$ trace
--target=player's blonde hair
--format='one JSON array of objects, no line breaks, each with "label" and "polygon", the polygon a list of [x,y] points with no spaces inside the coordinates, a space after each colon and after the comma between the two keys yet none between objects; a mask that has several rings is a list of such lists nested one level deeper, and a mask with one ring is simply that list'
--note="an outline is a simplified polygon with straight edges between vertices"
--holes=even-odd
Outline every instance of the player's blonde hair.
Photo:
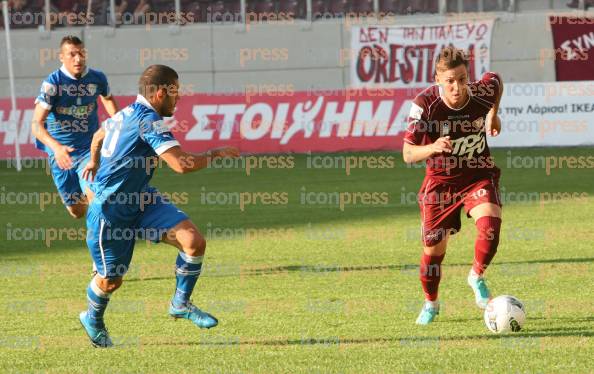
[{"label": "player's blonde hair", "polygon": [[453,46],[447,46],[442,49],[438,55],[435,62],[435,73],[442,72],[451,69],[455,68],[461,65],[465,65],[468,69],[469,61],[464,51]]}]

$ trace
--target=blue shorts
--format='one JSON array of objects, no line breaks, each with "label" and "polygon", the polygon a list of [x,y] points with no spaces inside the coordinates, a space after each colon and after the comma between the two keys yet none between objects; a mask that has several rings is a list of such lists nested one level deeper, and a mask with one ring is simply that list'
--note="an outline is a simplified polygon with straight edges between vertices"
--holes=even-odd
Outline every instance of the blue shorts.
[{"label": "blue shorts", "polygon": [[[151,204],[145,205],[144,210],[140,212],[135,221],[127,224],[109,220],[102,212],[100,204],[91,203],[87,215],[87,245],[99,275],[104,278],[122,277],[128,270],[132,257],[136,239],[150,240],[153,242],[158,243],[166,232],[184,220],[188,219],[187,215],[160,195]],[[159,192],[154,188],[153,191]]]},{"label": "blue shorts", "polygon": [[72,156],[73,165],[71,169],[67,170],[60,169],[53,155],[49,155],[48,159],[53,180],[63,201],[66,206],[70,206],[79,203],[85,199],[85,191],[88,184],[86,180],[82,176],[82,172],[90,158],[90,151],[89,151],[77,156]]}]

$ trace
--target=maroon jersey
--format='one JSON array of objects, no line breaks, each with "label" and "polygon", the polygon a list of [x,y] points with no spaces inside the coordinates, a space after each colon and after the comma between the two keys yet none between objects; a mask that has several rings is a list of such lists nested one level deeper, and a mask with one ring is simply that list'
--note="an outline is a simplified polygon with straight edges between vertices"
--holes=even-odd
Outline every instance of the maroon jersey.
[{"label": "maroon jersey", "polygon": [[489,72],[484,74],[481,80],[468,84],[468,101],[459,109],[450,108],[444,101],[440,94],[440,87],[436,85],[427,88],[414,99],[408,119],[408,127],[403,141],[413,145],[423,145],[433,143],[440,137],[449,135],[452,143],[452,153],[443,153],[429,157],[426,162],[426,175],[443,182],[462,183],[490,176],[499,171],[493,163],[486,140],[485,123],[486,116],[499,96],[500,80],[497,74]]}]

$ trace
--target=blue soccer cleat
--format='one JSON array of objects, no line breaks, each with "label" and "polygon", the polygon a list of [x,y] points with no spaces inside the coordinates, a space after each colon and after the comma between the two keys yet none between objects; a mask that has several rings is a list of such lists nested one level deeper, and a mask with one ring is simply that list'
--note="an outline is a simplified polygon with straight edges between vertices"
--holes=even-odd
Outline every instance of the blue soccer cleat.
[{"label": "blue soccer cleat", "polygon": [[472,269],[468,276],[467,280],[475,295],[475,301],[478,307],[482,309],[486,309],[488,303],[491,298],[491,294],[487,286],[483,276],[479,276],[473,273]]},{"label": "blue soccer cleat", "polygon": [[87,315],[86,311],[80,313],[79,320],[84,329],[88,336],[92,345],[97,348],[105,348],[112,347],[113,343],[106,329],[104,328],[100,329],[93,327],[90,323],[90,319]]},{"label": "blue soccer cleat", "polygon": [[427,325],[432,322],[433,322],[439,313],[439,303],[435,302],[426,301],[424,304],[422,309],[416,321],[416,324],[421,325]]},{"label": "blue soccer cleat", "polygon": [[179,308],[171,304],[169,310],[169,314],[176,320],[180,318],[187,319],[193,322],[197,327],[209,329],[218,325],[218,320],[213,316],[208,313],[202,311],[192,304],[188,303],[187,305]]}]

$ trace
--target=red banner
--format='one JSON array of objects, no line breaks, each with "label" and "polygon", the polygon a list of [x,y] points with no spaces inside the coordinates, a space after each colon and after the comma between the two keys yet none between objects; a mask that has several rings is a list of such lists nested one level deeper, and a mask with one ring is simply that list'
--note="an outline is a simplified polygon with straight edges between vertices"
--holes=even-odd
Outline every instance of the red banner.
[{"label": "red banner", "polygon": [[[253,95],[241,94],[226,95],[218,94],[196,94],[182,96],[178,103],[176,113],[168,121],[176,137],[186,151],[199,152],[224,145],[238,146],[242,153],[276,153],[293,152],[297,153],[384,150],[397,150],[401,148],[405,123],[410,106],[408,100],[412,99],[418,90],[401,89],[351,90],[292,92]],[[34,98],[17,100],[17,111],[11,111],[10,100],[0,99],[0,159],[13,158],[16,138],[15,124],[18,124],[21,149],[21,157],[40,157],[45,155],[34,148],[30,127],[33,114]],[[129,104],[136,98],[131,96],[116,97],[121,108]],[[100,118],[105,119],[106,115],[101,107]]]},{"label": "red banner", "polygon": [[557,81],[571,81],[594,80],[594,36],[594,18],[566,17],[550,16],[550,24],[553,36],[556,76]]}]

